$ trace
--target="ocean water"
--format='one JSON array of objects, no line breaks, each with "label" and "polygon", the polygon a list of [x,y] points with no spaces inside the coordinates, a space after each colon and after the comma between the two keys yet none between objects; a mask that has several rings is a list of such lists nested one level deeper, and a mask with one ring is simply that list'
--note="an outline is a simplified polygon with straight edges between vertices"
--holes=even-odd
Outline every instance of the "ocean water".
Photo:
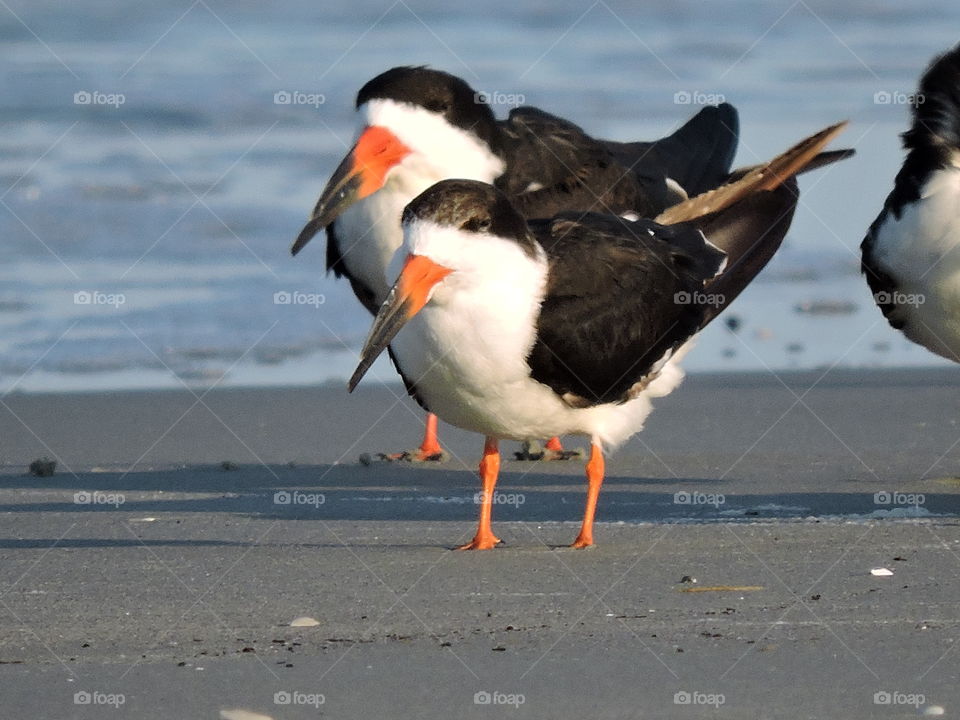
[{"label": "ocean water", "polygon": [[[352,102],[359,85],[388,66],[425,63],[458,74],[493,98],[499,115],[521,101],[567,116],[598,136],[620,139],[651,138],[669,133],[705,103],[725,98],[741,111],[740,164],[763,160],[830,122],[852,120],[841,142],[858,150],[856,159],[804,177],[802,203],[782,253],[729,311],[737,328],[720,321],[709,327],[685,363],[691,371],[943,364],[887,327],[858,274],[858,244],[889,189],[901,159],[898,135],[907,125],[909,95],[928,60],[957,41],[960,7],[954,0],[922,0],[910,3],[840,2],[502,2],[286,2],[275,8],[256,2],[160,1],[134,6],[112,0],[56,2],[5,0],[0,18],[0,391],[314,383],[347,378],[370,321],[345,285],[325,276],[322,238],[293,259],[288,248],[353,135]],[[385,380],[393,375],[382,363],[375,372]]]}]

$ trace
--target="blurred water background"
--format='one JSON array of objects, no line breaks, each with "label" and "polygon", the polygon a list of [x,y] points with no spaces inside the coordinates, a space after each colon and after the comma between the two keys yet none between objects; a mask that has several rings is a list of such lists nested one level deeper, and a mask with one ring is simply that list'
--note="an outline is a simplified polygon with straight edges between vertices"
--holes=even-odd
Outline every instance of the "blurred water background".
[{"label": "blurred water background", "polygon": [[910,94],[929,58],[958,41],[960,10],[957,0],[785,2],[517,2],[291,1],[283,3],[166,0],[134,5],[113,0],[3,0],[0,14],[0,391],[84,390],[195,385],[287,385],[338,380],[348,376],[370,321],[346,285],[325,276],[322,238],[292,259],[288,248],[354,133],[352,102],[361,83],[392,65],[426,63],[459,75],[492,98],[501,116],[518,100],[567,116],[598,136],[645,140],[669,133],[705,103],[725,98],[741,112],[740,165],[767,158],[818,128],[845,118],[853,122],[841,141],[859,152],[855,159],[802,179],[803,199],[783,252],[728,312],[736,322],[712,325],[685,363],[691,371],[936,365],[944,363],[887,327],[858,274],[858,244],[888,191],[901,160],[898,135],[907,125]]}]

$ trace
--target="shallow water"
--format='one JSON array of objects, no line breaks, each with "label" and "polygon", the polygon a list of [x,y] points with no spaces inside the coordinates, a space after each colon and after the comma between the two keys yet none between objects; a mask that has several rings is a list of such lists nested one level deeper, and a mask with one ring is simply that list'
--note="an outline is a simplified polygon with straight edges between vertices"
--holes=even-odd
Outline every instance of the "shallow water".
[{"label": "shallow water", "polygon": [[[782,253],[730,310],[741,323],[735,333],[720,321],[707,330],[685,364],[693,371],[942,364],[886,326],[857,273],[857,246],[890,187],[901,158],[897,134],[905,128],[909,107],[901,102],[932,55],[955,43],[960,11],[954,0],[935,0],[883,7],[868,2],[584,3],[332,2],[289,2],[270,10],[251,2],[150,3],[135,10],[115,1],[71,3],[10,1],[0,11],[0,233],[0,391],[162,386],[308,383],[347,377],[370,320],[345,285],[323,275],[323,241],[291,259],[288,248],[352,135],[352,95],[366,79],[394,64],[426,63],[454,72],[502,101],[522,100],[570,117],[597,135],[621,139],[650,138],[667,133],[698,109],[682,101],[724,97],[741,110],[741,164],[762,160],[824,125],[849,117],[853,122],[841,141],[858,149],[858,158],[804,178],[802,204]],[[829,314],[798,312],[796,307],[819,300],[846,311]],[[276,92],[303,92],[314,104],[276,104]],[[382,364],[377,376],[394,377]]]}]

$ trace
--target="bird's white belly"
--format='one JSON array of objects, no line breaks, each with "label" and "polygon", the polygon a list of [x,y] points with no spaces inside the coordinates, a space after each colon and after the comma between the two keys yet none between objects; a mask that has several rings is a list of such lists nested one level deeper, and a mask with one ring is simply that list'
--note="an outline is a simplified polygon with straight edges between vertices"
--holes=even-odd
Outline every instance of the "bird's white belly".
[{"label": "bird's white belly", "polygon": [[622,404],[605,404],[587,408],[575,408],[568,405],[549,387],[532,379],[526,358],[533,341],[532,322],[520,308],[492,319],[481,310],[471,314],[466,306],[455,301],[455,307],[429,305],[409,322],[392,342],[392,348],[407,379],[416,385],[418,393],[430,410],[448,422],[468,430],[499,438],[522,440],[576,434],[598,439],[609,449],[617,446],[642,428],[644,420],[652,409],[651,398],[668,394],[684,377],[679,365],[682,351],[662,369],[660,377],[635,399]]},{"label": "bird's white belly", "polygon": [[897,305],[896,318],[904,322],[903,332],[910,339],[949,359],[960,361],[960,169],[951,167],[934,174],[925,186],[920,201],[906,208],[898,221],[891,215],[876,234],[874,254],[877,262],[896,282],[899,295],[892,298]]}]

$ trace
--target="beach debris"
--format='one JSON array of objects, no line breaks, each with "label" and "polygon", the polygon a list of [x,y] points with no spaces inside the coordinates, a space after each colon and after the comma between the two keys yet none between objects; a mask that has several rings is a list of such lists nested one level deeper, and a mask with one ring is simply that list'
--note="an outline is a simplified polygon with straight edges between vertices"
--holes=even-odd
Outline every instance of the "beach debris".
[{"label": "beach debris", "polygon": [[226,460],[220,463],[220,468],[225,471],[234,471],[239,470],[239,464]]},{"label": "beach debris", "polygon": [[273,717],[260,713],[240,708],[234,709],[224,709],[220,710],[220,716],[221,720],[273,720]]},{"label": "beach debris", "polygon": [[685,575],[678,581],[682,584],[695,584],[699,581],[696,578],[689,575]]},{"label": "beach debris", "polygon": [[57,462],[45,457],[43,458],[37,459],[30,463],[29,468],[30,474],[37,477],[50,477],[55,474]]},{"label": "beach debris", "polygon": [[718,586],[690,587],[681,588],[679,591],[688,593],[701,592],[746,592],[761,591],[765,589],[763,586],[739,585],[720,585]]},{"label": "beach debris", "polygon": [[158,519],[155,517],[145,517],[143,518],[133,518],[128,521],[131,522],[143,522],[147,523],[154,522]]},{"label": "beach debris", "polygon": [[369,453],[361,453],[358,459],[361,465],[368,466],[372,465],[373,459]]},{"label": "beach debris", "polygon": [[877,567],[870,570],[871,575],[879,577],[886,577],[891,576],[894,574],[892,570],[884,567]]},{"label": "beach debris", "polygon": [[846,315],[855,313],[858,308],[857,304],[851,301],[822,299],[818,300],[800,302],[794,307],[794,311],[801,314],[807,314],[815,316],[836,315]]},{"label": "beach debris", "polygon": [[925,716],[941,716],[945,714],[945,707],[938,705],[930,705],[923,708],[922,715]]},{"label": "beach debris", "polygon": [[728,330],[735,333],[739,330],[742,324],[741,318],[737,315],[728,315],[725,320],[725,324]]},{"label": "beach debris", "polygon": [[300,616],[290,622],[290,627],[312,627],[320,625],[320,621],[308,616]]},{"label": "beach debris", "polygon": [[785,347],[786,352],[790,354],[797,354],[801,353],[805,350],[805,346],[803,343],[796,341],[787,344]]}]

